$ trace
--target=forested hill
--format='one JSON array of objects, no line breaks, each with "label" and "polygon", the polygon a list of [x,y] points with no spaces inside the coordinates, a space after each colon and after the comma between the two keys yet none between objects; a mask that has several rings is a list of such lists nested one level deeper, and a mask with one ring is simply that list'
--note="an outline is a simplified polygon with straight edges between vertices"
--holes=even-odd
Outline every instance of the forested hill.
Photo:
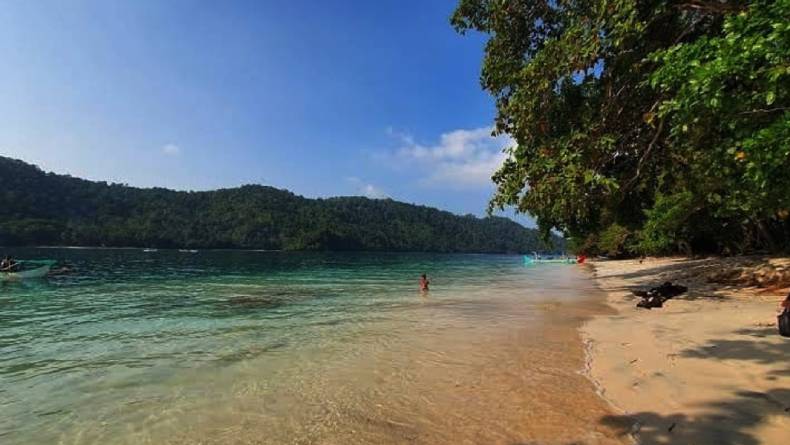
[{"label": "forested hill", "polygon": [[[0,246],[24,245],[126,246],[172,248],[238,248],[308,250],[433,251],[442,252],[526,252],[545,248],[536,231],[522,226],[506,218],[492,217],[480,219],[473,216],[459,216],[432,208],[393,201],[351,197],[324,199],[308,199],[284,190],[257,185],[203,192],[184,192],[158,188],[146,189],[86,180],[44,172],[35,166],[0,156]],[[555,247],[563,243],[555,238]]]}]

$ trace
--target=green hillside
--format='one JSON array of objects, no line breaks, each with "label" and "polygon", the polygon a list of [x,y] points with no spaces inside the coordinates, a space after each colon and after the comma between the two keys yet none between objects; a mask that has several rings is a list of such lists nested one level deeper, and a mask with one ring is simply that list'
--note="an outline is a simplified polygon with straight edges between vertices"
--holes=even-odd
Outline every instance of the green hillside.
[{"label": "green hillside", "polygon": [[[54,245],[183,248],[245,248],[254,249],[470,252],[522,252],[545,249],[536,231],[522,226],[506,218],[461,216],[432,208],[388,200],[376,200],[360,197],[309,199],[272,187],[253,185],[213,191],[187,192],[158,188],[144,189],[92,181],[44,172],[35,166],[17,160],[0,157],[0,176],[4,185],[0,195],[0,245]],[[562,239],[555,238],[553,247],[562,247]]]}]

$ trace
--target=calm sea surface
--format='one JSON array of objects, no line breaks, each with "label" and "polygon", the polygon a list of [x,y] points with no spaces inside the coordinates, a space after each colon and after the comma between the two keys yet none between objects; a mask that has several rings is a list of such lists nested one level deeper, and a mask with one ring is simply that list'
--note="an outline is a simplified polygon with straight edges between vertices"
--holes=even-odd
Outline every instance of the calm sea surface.
[{"label": "calm sea surface", "polygon": [[[146,253],[138,250],[19,249],[9,252],[20,258],[48,258],[66,261],[77,268],[73,274],[36,281],[0,284],[0,444],[17,444],[312,443],[616,443],[618,439],[597,421],[609,411],[580,372],[585,362],[577,328],[586,317],[605,310],[587,272],[578,266],[524,267],[519,256],[405,254],[338,254],[220,251]],[[418,276],[426,271],[433,281],[429,294],[417,291]]]}]

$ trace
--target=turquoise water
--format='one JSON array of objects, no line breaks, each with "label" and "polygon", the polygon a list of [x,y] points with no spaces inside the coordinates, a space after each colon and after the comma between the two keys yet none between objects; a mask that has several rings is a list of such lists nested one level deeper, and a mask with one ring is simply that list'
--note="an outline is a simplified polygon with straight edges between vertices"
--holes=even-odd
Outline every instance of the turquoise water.
[{"label": "turquoise water", "polygon": [[[11,252],[18,258],[50,258],[71,262],[77,272],[40,281],[0,284],[0,441],[5,444],[62,443],[396,443],[403,441],[455,442],[466,427],[481,417],[472,413],[491,409],[480,393],[497,393],[493,382],[480,383],[468,413],[446,416],[464,382],[474,380],[486,366],[524,366],[509,361],[525,352],[535,367],[553,366],[576,382],[579,348],[573,328],[583,315],[573,316],[566,329],[543,339],[553,309],[579,301],[593,289],[586,275],[575,267],[525,268],[519,256],[400,254],[358,254],[209,251],[194,253],[129,250],[26,249]],[[530,431],[485,421],[501,437],[521,438]],[[428,295],[417,291],[418,275],[426,271],[433,281]],[[495,385],[511,385],[504,380],[531,374],[504,376]]]}]

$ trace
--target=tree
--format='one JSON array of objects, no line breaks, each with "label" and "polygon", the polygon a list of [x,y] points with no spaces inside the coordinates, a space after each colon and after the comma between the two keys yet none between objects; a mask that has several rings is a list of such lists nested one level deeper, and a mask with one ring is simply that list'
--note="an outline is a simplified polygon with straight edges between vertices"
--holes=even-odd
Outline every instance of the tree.
[{"label": "tree", "polygon": [[[700,250],[740,250],[764,247],[787,235],[787,224],[779,219],[787,213],[789,180],[780,173],[788,168],[788,64],[788,0],[747,2],[718,0],[667,1],[608,0],[594,1],[461,0],[450,22],[459,32],[478,31],[489,34],[481,79],[482,86],[494,96],[497,106],[496,133],[509,133],[518,144],[508,150],[509,157],[493,178],[498,188],[491,202],[491,208],[511,206],[534,215],[545,234],[554,227],[593,251],[600,232],[615,225],[634,233],[632,251],[651,251],[653,246],[640,235],[662,196],[690,193],[693,201],[665,199],[659,203],[682,202],[687,213],[674,212],[682,229],[672,232],[687,239],[671,240],[670,246],[684,245]],[[724,228],[718,237],[686,229],[702,220],[712,227]],[[738,244],[728,237],[740,233]]]}]

